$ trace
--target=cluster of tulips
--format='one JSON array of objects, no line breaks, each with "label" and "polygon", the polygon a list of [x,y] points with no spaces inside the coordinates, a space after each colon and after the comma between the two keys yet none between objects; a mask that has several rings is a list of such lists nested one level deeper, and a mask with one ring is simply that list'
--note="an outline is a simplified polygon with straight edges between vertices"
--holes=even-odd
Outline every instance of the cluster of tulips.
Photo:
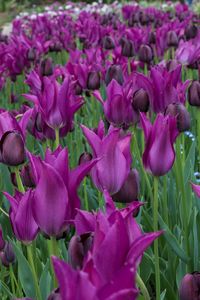
[{"label": "cluster of tulips", "polygon": [[117,3],[88,5],[68,3],[65,7],[57,9],[55,4],[43,13],[24,15],[14,19],[12,33],[8,36],[0,33],[0,147],[1,188],[0,205],[0,299],[55,300],[131,300],[136,299],[177,300],[191,300],[200,299],[200,252],[199,246],[200,222],[200,187],[198,183],[200,176],[200,20],[186,5],[178,4],[167,9],[143,8],[136,4],[121,6]]}]

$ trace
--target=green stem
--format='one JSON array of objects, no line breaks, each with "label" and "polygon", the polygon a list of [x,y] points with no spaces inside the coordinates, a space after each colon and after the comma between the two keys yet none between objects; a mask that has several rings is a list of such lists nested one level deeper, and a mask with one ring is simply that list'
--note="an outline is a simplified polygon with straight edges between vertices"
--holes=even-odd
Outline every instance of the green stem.
[{"label": "green stem", "polygon": [[55,131],[55,149],[57,149],[59,145],[60,141],[59,132],[59,128],[56,128]]},{"label": "green stem", "polygon": [[42,300],[41,292],[39,287],[38,280],[35,268],[35,266],[32,253],[32,247],[31,245],[27,245],[27,251],[28,259],[32,272],[35,286],[37,297],[38,300]]},{"label": "green stem", "polygon": [[131,58],[128,58],[128,73],[130,76],[131,72]]},{"label": "green stem", "polygon": [[[55,256],[59,257],[59,252],[58,245],[57,241],[55,237],[51,237],[50,241],[48,241],[48,246],[50,259],[51,261],[51,256]],[[52,260],[51,263],[51,270],[53,281],[54,288],[58,287],[57,286],[57,283],[55,275]]]},{"label": "green stem", "polygon": [[136,281],[139,288],[144,298],[144,300],[150,300],[150,296],[146,287],[142,279],[138,273],[137,273],[136,277]]},{"label": "green stem", "polygon": [[17,184],[19,192],[24,193],[25,193],[25,191],[21,178],[19,170],[19,169],[18,165],[17,167],[14,167],[14,169],[16,177]]},{"label": "green stem", "polygon": [[[180,181],[179,182],[180,186],[179,188],[181,192],[182,198],[182,216],[183,216],[182,220],[182,224],[184,231],[185,236],[184,237],[186,248],[187,254],[189,258],[190,256],[190,247],[189,240],[188,221],[188,214],[187,201],[185,187],[184,181],[183,164],[183,159],[181,153],[181,148],[180,137],[178,137],[177,140],[176,144],[177,154],[177,160],[178,172],[179,172],[178,176],[180,177]],[[188,265],[188,273],[190,270],[190,265]]]},{"label": "green stem", "polygon": [[197,137],[198,153],[198,168],[200,171],[200,108],[198,108],[196,109],[197,119]]},{"label": "green stem", "polygon": [[13,268],[11,263],[10,262],[9,267],[10,274],[11,286],[13,295],[15,295],[15,287],[13,273]]},{"label": "green stem", "polygon": [[[160,275],[159,260],[158,241],[157,238],[154,242],[154,247],[155,265],[155,273],[156,291],[156,300],[160,300]],[[153,203],[152,202],[153,212],[153,228],[154,232],[158,231],[158,177],[154,177],[154,198],[152,199]]]},{"label": "green stem", "polygon": [[169,223],[168,212],[169,214],[168,204],[167,189],[167,176],[166,174],[163,178],[163,186],[164,190],[163,197],[163,205],[164,215],[163,213],[165,220],[165,222],[168,226],[169,228]]}]

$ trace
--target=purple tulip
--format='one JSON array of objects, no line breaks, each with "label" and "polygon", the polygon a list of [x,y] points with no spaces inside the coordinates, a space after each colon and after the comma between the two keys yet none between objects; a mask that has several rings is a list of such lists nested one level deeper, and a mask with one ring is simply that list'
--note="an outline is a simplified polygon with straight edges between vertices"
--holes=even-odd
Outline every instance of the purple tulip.
[{"label": "purple tulip", "polygon": [[33,217],[32,210],[32,202],[34,195],[33,196],[33,191],[29,190],[24,194],[22,194],[16,191],[15,196],[13,197],[7,193],[5,192],[4,194],[7,198],[10,203],[11,207],[9,212],[10,220],[12,225],[13,231],[17,239],[27,244],[33,241],[37,235],[39,229]]},{"label": "purple tulip", "polygon": [[195,184],[191,183],[192,189],[195,194],[199,199],[200,197],[200,186]]},{"label": "purple tulip", "polygon": [[114,78],[109,85],[108,85],[106,90],[107,94],[107,98],[105,102],[103,100],[99,92],[97,90],[93,93],[94,95],[100,102],[103,106],[106,119],[112,124],[119,127],[122,126],[128,126],[137,122],[138,120],[138,113],[133,109],[132,104],[133,89],[132,84],[131,82],[123,86],[121,86]]},{"label": "purple tulip", "polygon": [[[55,234],[57,235],[61,233],[63,226],[65,227],[65,221],[71,219],[75,216],[77,208],[80,208],[80,200],[78,196],[78,189],[80,184],[83,179],[90,171],[92,167],[96,164],[98,160],[93,160],[83,163],[72,170],[69,169],[68,153],[67,148],[63,149],[60,147],[52,153],[48,148],[43,162],[40,158],[29,153],[29,158],[31,163],[31,167],[34,175],[34,180],[36,184],[35,196],[33,202],[33,212],[36,222],[43,231],[48,234]],[[51,188],[49,186],[49,181],[53,182]],[[51,226],[55,225],[55,227],[51,230]]]},{"label": "purple tulip", "polygon": [[130,153],[130,144],[131,136],[132,135],[128,134],[123,137],[120,137],[120,129],[110,128],[109,133],[104,137],[104,127],[101,121],[99,124],[97,135],[93,131],[82,125],[81,127],[84,134],[93,151],[93,158],[101,158],[99,162],[95,165],[91,172],[92,179],[96,187],[101,191],[105,189],[109,191],[110,194],[114,194],[118,192],[122,186],[129,173],[132,159]]},{"label": "purple tulip", "polygon": [[74,114],[83,104],[82,98],[74,95],[74,90],[73,85],[69,76],[67,76],[61,86],[54,78],[43,77],[43,89],[41,93],[38,93],[38,95],[24,94],[24,97],[33,102],[38,109],[47,125],[53,129],[59,129],[67,126],[68,132],[71,128]]},{"label": "purple tulip", "polygon": [[153,126],[147,118],[144,113],[141,113],[141,125],[144,131],[145,143],[146,143],[145,150],[143,154],[143,159],[144,167],[155,176],[162,176],[169,172],[173,165],[175,158],[175,153],[173,145],[178,135],[178,131],[176,125],[176,118],[171,116],[163,116],[162,114],[158,114]]},{"label": "purple tulip", "polygon": [[200,298],[200,273],[198,272],[194,272],[190,274],[186,274],[183,278],[180,284],[179,291],[179,299],[182,300],[199,300]]},{"label": "purple tulip", "polygon": [[156,66],[151,68],[150,72],[149,77],[144,76],[143,74],[137,73],[136,78],[136,83],[138,87],[143,89],[149,94],[150,108],[156,113],[160,112],[164,113],[167,106],[172,103],[185,103],[186,94],[186,90],[191,80],[187,80],[183,83],[181,80],[181,65],[179,65],[173,69],[174,70],[169,71],[161,65]]}]

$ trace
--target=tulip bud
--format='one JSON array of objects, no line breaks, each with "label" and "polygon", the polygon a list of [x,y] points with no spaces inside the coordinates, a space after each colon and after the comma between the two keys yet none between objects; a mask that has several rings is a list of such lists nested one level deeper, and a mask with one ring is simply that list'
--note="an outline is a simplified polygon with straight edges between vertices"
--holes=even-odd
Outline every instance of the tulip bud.
[{"label": "tulip bud", "polygon": [[84,152],[84,154],[83,152],[79,158],[78,165],[80,165],[84,163],[88,162],[92,160],[92,154],[88,152]]},{"label": "tulip bud", "polygon": [[100,74],[97,72],[92,71],[92,73],[91,71],[88,75],[87,84],[87,88],[90,90],[95,90],[100,88]]},{"label": "tulip bud", "polygon": [[113,39],[109,36],[105,36],[103,39],[103,48],[107,50],[110,50],[115,48],[115,45]]},{"label": "tulip bud", "polygon": [[199,107],[200,105],[200,82],[198,81],[193,81],[189,88],[188,95],[188,99],[189,103],[191,106],[195,106]]},{"label": "tulip bud", "polygon": [[14,131],[10,132],[6,132],[3,136],[1,140],[0,146],[2,162],[5,164],[12,166],[17,166],[23,163],[24,163],[26,157],[24,143],[22,136],[18,133]]},{"label": "tulip bud", "polygon": [[131,170],[128,176],[120,190],[116,194],[112,195],[113,201],[118,202],[125,203],[129,203],[133,201],[137,201],[139,192],[139,175],[136,169],[132,169],[134,170]]},{"label": "tulip bud", "polygon": [[132,41],[125,39],[123,39],[121,45],[122,43],[122,55],[126,57],[133,57],[134,55],[134,47]]},{"label": "tulip bud", "polygon": [[2,251],[4,249],[5,245],[5,240],[3,238],[3,234],[1,226],[0,227],[0,251]]},{"label": "tulip bud", "polygon": [[182,300],[196,300],[200,299],[200,273],[198,272],[194,272],[190,274],[186,274],[183,278],[180,284],[179,291],[179,299]]},{"label": "tulip bud", "polygon": [[68,249],[69,257],[71,264],[73,267],[74,268],[81,268],[83,263],[84,258],[86,255],[89,249],[91,248],[93,240],[93,237],[91,233],[86,233],[79,236],[77,235],[73,236],[71,240],[70,241]]},{"label": "tulip bud", "polygon": [[147,25],[149,22],[149,16],[143,12],[141,12],[140,15],[140,23],[143,25]]},{"label": "tulip bud", "polygon": [[4,249],[5,258],[8,263],[14,263],[15,261],[15,255],[12,244],[9,242],[7,242]]},{"label": "tulip bud", "polygon": [[189,130],[190,128],[190,115],[189,113],[183,104],[179,103],[172,103],[174,104],[169,104],[167,108],[166,109],[165,114],[167,115],[171,115],[176,117],[177,123],[177,127],[179,131],[179,132],[183,132]]},{"label": "tulip bud", "polygon": [[149,43],[151,44],[155,44],[156,42],[156,33],[155,32],[151,32],[149,38]]},{"label": "tulip bud", "polygon": [[42,60],[40,67],[40,72],[42,76],[51,76],[53,73],[53,63],[52,58],[48,57],[49,58],[44,58],[46,59]]},{"label": "tulip bud", "polygon": [[61,300],[61,297],[59,293],[59,289],[57,289],[53,291],[52,292],[47,299],[48,300]]},{"label": "tulip bud", "polygon": [[121,85],[122,85],[124,80],[123,78],[123,74],[121,66],[117,65],[113,65],[109,67],[106,73],[105,78],[105,82],[107,86],[112,80],[113,79],[114,79]]},{"label": "tulip bud", "polygon": [[132,102],[132,106],[136,111],[147,112],[149,108],[149,97],[148,93],[144,90],[142,89],[140,89],[134,93]]},{"label": "tulip bud", "polygon": [[187,40],[195,38],[197,36],[198,30],[197,26],[196,26],[192,24],[190,25],[187,27],[186,26],[185,32],[185,36]]},{"label": "tulip bud", "polygon": [[31,188],[36,186],[35,181],[33,176],[32,171],[30,167],[30,165],[27,165],[23,167],[21,171],[21,174],[23,185],[27,187]]},{"label": "tulip bud", "polygon": [[4,267],[9,267],[9,263],[6,258],[5,255],[5,253],[4,252],[0,252],[0,256],[1,262]]},{"label": "tulip bud", "polygon": [[36,115],[35,122],[35,127],[38,132],[43,132],[44,125],[44,121],[42,117],[41,113],[38,112]]},{"label": "tulip bud", "polygon": [[18,103],[19,99],[17,96],[18,95],[16,95],[12,93],[11,92],[10,100],[12,104],[17,103]]},{"label": "tulip bud", "polygon": [[167,34],[167,45],[170,47],[177,47],[179,42],[178,39],[178,37],[175,31],[169,31]]},{"label": "tulip bud", "polygon": [[77,82],[75,85],[75,95],[81,95],[83,90],[82,89],[81,85]]},{"label": "tulip bud", "polygon": [[139,60],[144,63],[150,63],[153,59],[153,52],[151,47],[147,45],[141,45],[139,51],[138,56],[139,54]]},{"label": "tulip bud", "polygon": [[27,55],[27,59],[31,62],[35,61],[36,57],[36,52],[35,48],[30,48],[28,51]]}]

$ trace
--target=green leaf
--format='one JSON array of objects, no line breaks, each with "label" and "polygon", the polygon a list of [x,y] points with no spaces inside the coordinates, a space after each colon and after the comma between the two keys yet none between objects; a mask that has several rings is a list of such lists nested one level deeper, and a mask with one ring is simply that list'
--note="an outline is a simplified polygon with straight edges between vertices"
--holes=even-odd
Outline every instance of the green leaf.
[{"label": "green leaf", "polygon": [[40,278],[39,286],[41,291],[42,297],[43,300],[46,300],[51,291],[51,277],[49,273],[50,265],[49,260],[47,260],[47,262],[44,268]]},{"label": "green leaf", "polygon": [[169,245],[172,249],[177,255],[180,258],[185,262],[188,263],[189,259],[184,250],[180,247],[179,243],[174,235],[172,234],[167,225],[164,221],[160,215],[159,216],[159,223],[162,229],[164,230],[164,234],[163,235],[166,240],[167,241]]},{"label": "green leaf", "polygon": [[15,254],[17,258],[18,266],[18,271],[19,277],[21,284],[26,296],[31,298],[35,298],[36,297],[36,293],[34,284],[34,280],[32,272],[28,262],[22,251],[18,245],[17,245],[12,241],[11,241],[14,248]]},{"label": "green leaf", "polygon": [[9,287],[3,282],[0,282],[0,290],[2,290],[5,294],[9,296],[9,297],[11,300],[14,296],[10,291]]}]

